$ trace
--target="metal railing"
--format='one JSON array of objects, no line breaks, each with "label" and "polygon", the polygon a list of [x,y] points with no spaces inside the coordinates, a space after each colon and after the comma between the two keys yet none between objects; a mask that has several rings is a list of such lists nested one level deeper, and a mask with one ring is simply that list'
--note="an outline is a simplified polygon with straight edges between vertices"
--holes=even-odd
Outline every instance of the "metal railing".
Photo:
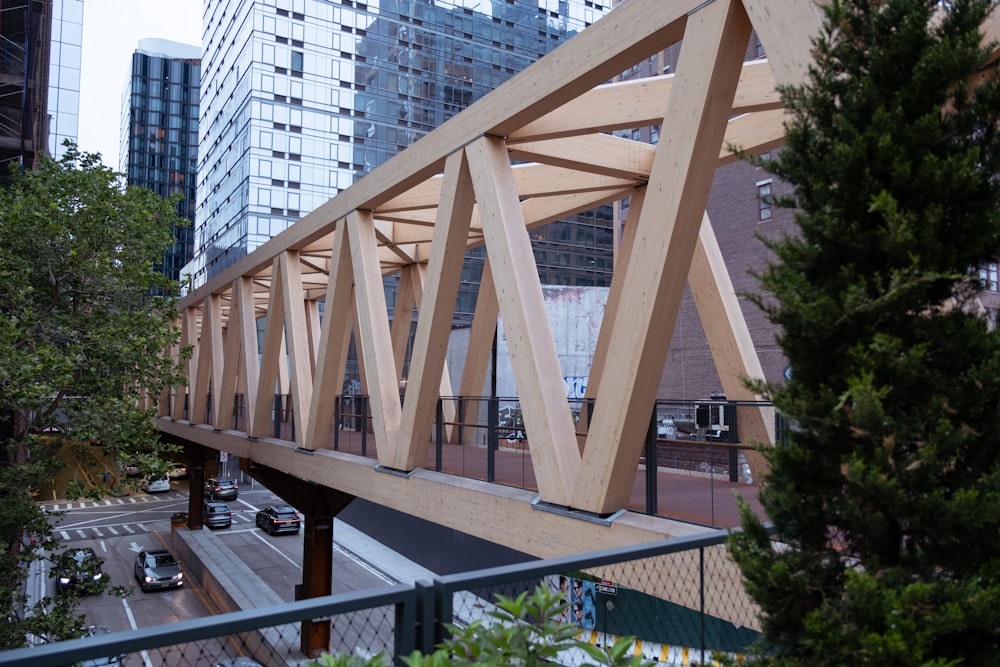
[{"label": "metal railing", "polygon": [[[648,426],[634,483],[636,491],[628,510],[715,527],[740,526],[739,501],[745,501],[761,519],[766,519],[757,498],[767,467],[756,446],[782,444],[787,426],[770,403],[713,398],[696,400],[657,400]],[[530,456],[530,433],[525,427],[517,397],[456,396],[439,398],[431,445],[424,468],[529,490],[538,491]],[[333,422],[326,444],[331,449],[370,458],[378,458],[368,397],[364,395],[335,396]],[[271,437],[288,440],[296,438],[291,395],[279,394],[273,398]],[[581,399],[569,401],[580,440],[585,436],[595,402]],[[237,393],[230,427],[238,431],[247,431],[243,396]],[[204,420],[210,424],[210,412]]]},{"label": "metal railing", "polygon": [[[224,659],[247,656],[268,667],[309,664],[310,658],[301,651],[302,620],[312,625],[330,623],[330,652],[371,655],[384,651],[396,660],[415,651],[429,653],[446,636],[445,621],[462,626],[487,615],[498,592],[513,597],[541,584],[566,593],[567,623],[576,623],[581,640],[600,645],[626,635],[637,637],[633,650],[660,664],[702,664],[716,652],[739,656],[757,639],[757,609],[747,597],[726,546],[728,531],[710,531],[701,536],[680,538],[435,578],[431,581],[335,595],[146,628],[0,652],[0,667],[56,667],[120,655],[123,667],[143,665],[209,665]],[[573,655],[566,655],[565,664],[577,664]]]}]

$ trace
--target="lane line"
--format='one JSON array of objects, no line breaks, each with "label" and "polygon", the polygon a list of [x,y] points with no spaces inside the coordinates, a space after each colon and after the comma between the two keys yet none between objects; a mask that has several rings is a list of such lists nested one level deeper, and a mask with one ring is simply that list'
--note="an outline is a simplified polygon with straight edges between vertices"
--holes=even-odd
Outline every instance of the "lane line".
[{"label": "lane line", "polygon": [[[137,630],[138,628],[133,614],[126,598],[122,598],[122,603],[128,620],[132,630]],[[146,650],[141,650],[140,655],[146,667],[153,667],[153,664]]]},{"label": "lane line", "polygon": [[266,545],[284,558],[290,563],[295,566],[298,570],[302,571],[302,566],[290,558],[283,552],[273,545],[258,532],[255,529],[252,534]]}]

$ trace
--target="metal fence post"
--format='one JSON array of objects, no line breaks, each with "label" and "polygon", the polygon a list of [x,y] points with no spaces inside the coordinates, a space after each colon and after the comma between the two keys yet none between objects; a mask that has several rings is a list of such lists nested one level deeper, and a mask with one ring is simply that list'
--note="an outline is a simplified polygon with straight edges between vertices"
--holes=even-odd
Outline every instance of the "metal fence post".
[{"label": "metal fence post", "polygon": [[499,418],[499,399],[494,396],[489,399],[488,419],[487,450],[487,482],[495,482],[495,462],[496,452],[498,448],[498,435],[497,430]]},{"label": "metal fence post", "polygon": [[366,395],[360,399],[361,411],[361,456],[367,456],[367,451],[368,418],[368,396]]},{"label": "metal fence post", "polygon": [[335,396],[334,405],[334,415],[333,428],[334,432],[333,437],[333,447],[334,451],[339,451],[339,435],[341,424],[341,406],[342,396]]},{"label": "metal fence post", "polygon": [[444,398],[439,397],[436,410],[435,457],[435,470],[439,472],[442,470],[443,429],[443,423],[444,417],[443,404]]},{"label": "metal fence post", "polygon": [[432,645],[428,647],[427,654],[431,653],[436,645],[450,638],[451,634],[444,625],[454,622],[453,596],[450,588],[446,587],[439,579],[435,579],[433,588],[434,596],[434,608],[435,614],[433,627],[434,631]]},{"label": "metal fence post", "polygon": [[705,566],[704,559],[705,551],[704,547],[699,547],[699,568],[700,590],[700,640],[701,664],[705,664],[705,647],[706,643],[705,638]]},{"label": "metal fence post", "polygon": [[646,465],[645,470],[645,481],[646,513],[650,515],[656,515],[658,510],[658,477],[657,473],[658,465],[657,440],[658,432],[657,412],[654,406],[645,440],[644,449]]},{"label": "metal fence post", "polygon": [[282,398],[280,394],[274,394],[274,404],[273,411],[274,409],[273,428],[273,437],[277,439],[281,439],[281,422],[283,409]]},{"label": "metal fence post", "polygon": [[397,604],[395,608],[394,664],[403,664],[401,658],[406,657],[415,651],[426,653],[433,650],[433,645],[428,643],[433,640],[434,613],[434,589],[425,581],[419,580],[414,582],[413,589],[414,594],[407,603]]}]

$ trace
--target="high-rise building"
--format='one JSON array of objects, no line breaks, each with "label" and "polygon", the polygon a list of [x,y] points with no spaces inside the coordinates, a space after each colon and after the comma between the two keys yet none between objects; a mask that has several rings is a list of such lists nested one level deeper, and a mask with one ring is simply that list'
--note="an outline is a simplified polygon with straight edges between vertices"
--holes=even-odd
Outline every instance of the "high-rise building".
[{"label": "high-rise building", "polygon": [[[506,0],[499,2],[428,0],[384,0],[372,3],[312,0],[206,0],[201,138],[195,259],[187,269],[197,285],[236,262],[285,228],[609,11],[611,0]],[[532,232],[544,283],[606,285],[610,281],[612,257],[611,211],[610,207]],[[481,250],[471,252],[459,299],[457,317],[471,316],[483,257]]]},{"label": "high-rise building", "polygon": [[164,257],[162,271],[174,280],[182,279],[181,270],[191,259],[193,252],[193,226],[195,219],[198,155],[199,109],[201,78],[201,48],[160,39],[143,39],[133,54],[130,75],[123,97],[120,164],[129,184],[144,187],[164,197],[180,193],[177,213],[192,222],[192,226],[175,228],[174,244]]},{"label": "high-rise building", "polygon": [[0,0],[0,41],[5,45],[0,54],[0,182],[8,181],[11,162],[21,169],[32,169],[46,148],[47,126],[47,106],[51,21],[50,0]]},{"label": "high-rise building", "polygon": [[84,10],[83,0],[52,0],[51,47],[48,81],[48,128],[47,153],[57,159],[63,155],[65,148],[64,143],[67,139],[76,142],[78,137],[82,42]]}]

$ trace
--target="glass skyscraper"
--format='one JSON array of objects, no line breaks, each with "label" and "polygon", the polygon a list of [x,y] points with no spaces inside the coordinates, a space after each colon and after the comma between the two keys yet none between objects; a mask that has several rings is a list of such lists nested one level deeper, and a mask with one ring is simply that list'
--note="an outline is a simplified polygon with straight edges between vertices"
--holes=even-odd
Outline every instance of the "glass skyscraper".
[{"label": "glass skyscraper", "polygon": [[[204,55],[195,260],[184,271],[193,275],[195,287],[228,267],[382,163],[609,11],[611,0],[505,0],[501,1],[371,0],[367,3],[337,0],[207,0],[203,35]],[[611,207],[562,223],[555,223],[533,233],[543,281],[558,284],[606,284],[610,281],[612,248]],[[471,314],[484,253],[472,250],[463,278],[458,317]]]},{"label": "glass skyscraper", "polygon": [[164,197],[180,193],[177,214],[193,222],[191,227],[176,228],[174,244],[164,257],[162,269],[167,276],[176,280],[182,278],[181,270],[192,258],[193,248],[198,156],[200,80],[201,74],[201,48],[160,39],[143,39],[133,54],[129,80],[124,92],[121,134],[121,164],[129,185],[142,186]]},{"label": "glass skyscraper", "polygon": [[64,153],[64,141],[68,139],[76,143],[78,136],[82,41],[84,6],[83,0],[52,0],[52,13],[48,101],[48,154],[58,160]]},{"label": "glass skyscraper", "polygon": [[0,42],[3,46],[0,62],[0,182],[9,182],[11,165],[20,170],[34,169],[41,155],[45,154],[48,128],[47,83],[51,45],[51,28],[50,3],[42,0],[0,0]]}]

